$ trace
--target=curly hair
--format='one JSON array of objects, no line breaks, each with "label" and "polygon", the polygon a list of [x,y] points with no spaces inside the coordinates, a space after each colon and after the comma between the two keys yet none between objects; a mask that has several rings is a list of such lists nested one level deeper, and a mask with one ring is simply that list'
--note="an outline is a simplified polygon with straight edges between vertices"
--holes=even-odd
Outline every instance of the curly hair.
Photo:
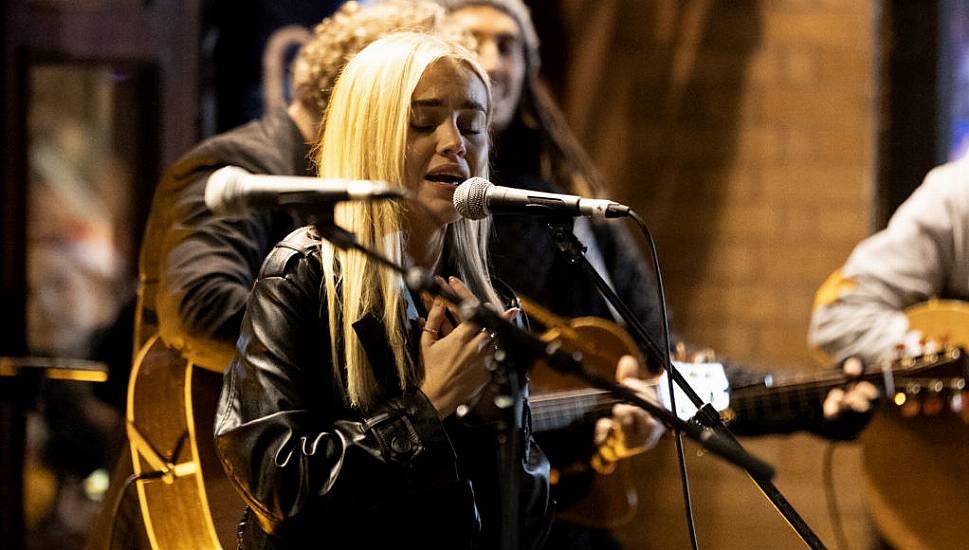
[{"label": "curly hair", "polygon": [[292,88],[294,98],[315,114],[322,118],[329,97],[336,80],[346,63],[356,54],[372,42],[391,32],[405,31],[428,32],[438,29],[443,21],[444,11],[440,6],[430,2],[410,0],[389,0],[369,6],[362,6],[354,1],[345,2],[332,16],[325,19],[315,27],[312,39],[303,46],[292,64]]}]

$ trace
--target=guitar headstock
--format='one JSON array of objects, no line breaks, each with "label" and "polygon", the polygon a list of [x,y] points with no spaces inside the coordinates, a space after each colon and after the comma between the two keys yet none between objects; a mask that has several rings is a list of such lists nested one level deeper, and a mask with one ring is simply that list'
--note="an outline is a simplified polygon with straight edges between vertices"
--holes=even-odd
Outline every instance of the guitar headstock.
[{"label": "guitar headstock", "polygon": [[924,347],[925,352],[919,355],[911,356],[900,353],[893,359],[889,359],[882,362],[879,369],[885,381],[886,395],[889,409],[905,417],[912,417],[922,415],[931,416],[950,411],[960,415],[964,421],[969,422],[969,390],[967,390],[967,378],[969,378],[969,357],[962,347],[952,346],[944,344],[938,347],[930,346]]},{"label": "guitar headstock", "polygon": [[[722,364],[709,362],[697,363],[689,363],[673,360],[673,366],[690,385],[704,403],[710,403],[716,410],[722,412],[730,406],[730,395],[729,384]],[[689,420],[696,414],[697,409],[684,392],[678,385],[674,384],[675,388],[675,396],[676,416],[685,421]],[[657,386],[660,401],[666,409],[671,410],[668,377],[668,373],[664,371],[660,377]]]}]

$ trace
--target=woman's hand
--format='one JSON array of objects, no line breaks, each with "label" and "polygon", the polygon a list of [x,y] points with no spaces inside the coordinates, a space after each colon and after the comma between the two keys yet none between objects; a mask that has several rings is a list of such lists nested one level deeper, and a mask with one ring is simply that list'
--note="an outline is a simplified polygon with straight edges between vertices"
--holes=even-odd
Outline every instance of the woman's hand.
[{"label": "woman's hand", "polygon": [[[433,300],[423,327],[420,342],[422,360],[425,368],[425,379],[421,389],[437,409],[440,419],[452,414],[459,406],[472,400],[488,382],[491,376],[484,362],[490,350],[491,336],[475,324],[468,321],[459,322],[454,326],[446,319],[445,312],[447,307],[440,297]],[[459,279],[452,277],[445,285],[464,300],[476,300],[472,293]],[[516,308],[505,311],[502,315],[507,321],[514,318],[520,311]]]},{"label": "woman's hand", "polygon": [[[637,406],[626,404],[617,404],[613,408],[611,417],[602,418],[597,421],[595,432],[595,442],[599,449],[599,458],[607,462],[614,462],[620,459],[640,453],[653,447],[665,431],[663,425]],[[659,401],[655,387],[638,377],[639,369],[638,362],[632,356],[626,355],[621,358],[617,366],[616,375],[617,381],[633,390],[642,398],[654,402]]]}]

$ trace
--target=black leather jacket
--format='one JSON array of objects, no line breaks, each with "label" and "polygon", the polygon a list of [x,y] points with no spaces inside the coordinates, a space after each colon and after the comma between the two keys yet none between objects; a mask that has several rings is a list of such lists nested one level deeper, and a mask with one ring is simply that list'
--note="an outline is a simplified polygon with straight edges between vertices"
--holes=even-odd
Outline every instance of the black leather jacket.
[{"label": "black leather jacket", "polygon": [[[324,547],[382,547],[389,545],[453,548],[494,548],[498,546],[499,522],[496,443],[490,426],[471,427],[450,417],[442,423],[430,402],[417,388],[391,394],[371,411],[363,412],[347,406],[344,389],[333,375],[318,237],[311,228],[296,230],[269,254],[249,300],[236,358],[226,373],[215,426],[217,448],[224,466],[250,505],[252,521],[243,527],[244,548],[306,547],[310,540]],[[521,548],[537,547],[551,519],[547,461],[526,430],[521,441],[526,454],[518,469]],[[389,349],[377,320],[369,315],[353,324],[381,381],[384,387],[396,388],[394,364],[380,360]],[[523,424],[528,427],[528,407]]]}]

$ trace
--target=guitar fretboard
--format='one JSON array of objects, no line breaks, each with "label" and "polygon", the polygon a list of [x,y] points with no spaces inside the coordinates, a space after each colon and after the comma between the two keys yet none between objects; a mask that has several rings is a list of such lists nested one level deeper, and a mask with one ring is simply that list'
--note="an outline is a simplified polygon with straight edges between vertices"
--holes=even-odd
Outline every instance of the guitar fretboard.
[{"label": "guitar fretboard", "polygon": [[[740,415],[797,414],[810,410],[815,410],[833,388],[843,386],[848,380],[842,373],[834,372],[826,372],[808,375],[796,375],[781,377],[772,374],[764,378],[764,385],[759,385],[731,388],[731,408]],[[882,375],[867,374],[860,377],[874,382],[878,385],[878,379]]]},{"label": "guitar fretboard", "polygon": [[594,389],[579,389],[568,391],[534,394],[528,398],[531,410],[533,431],[538,432],[549,431],[561,429],[596,418],[610,415],[613,406],[621,401],[608,395],[605,391]]},{"label": "guitar fretboard", "polygon": [[926,385],[937,378],[918,378],[922,376],[936,377],[949,371],[954,376],[964,376],[965,356],[960,349],[956,348],[937,354],[930,354],[916,358],[906,358],[890,362],[880,369],[872,369],[851,380],[839,371],[829,371],[807,375],[793,375],[784,377],[768,376],[762,384],[731,388],[731,408],[742,415],[796,414],[810,410],[815,411],[831,390],[853,381],[864,380],[874,384],[885,398],[898,391],[906,391],[912,383]]},{"label": "guitar fretboard", "polygon": [[[943,383],[939,376],[953,376],[964,385],[967,372],[966,355],[958,348],[938,354],[894,361],[880,369],[872,369],[851,380],[838,370],[785,376],[769,375],[760,383],[734,387],[730,390],[729,405],[740,417],[788,417],[819,413],[821,403],[832,389],[844,386],[851,381],[866,380],[877,386],[884,397],[901,390],[908,392],[913,384],[928,388],[933,384]],[[532,415],[532,428],[537,432],[563,429],[576,424],[590,422],[597,418],[611,415],[612,407],[621,401],[602,390],[588,388],[573,390],[533,394],[529,399]],[[692,370],[691,383],[702,382],[701,370]]]}]

